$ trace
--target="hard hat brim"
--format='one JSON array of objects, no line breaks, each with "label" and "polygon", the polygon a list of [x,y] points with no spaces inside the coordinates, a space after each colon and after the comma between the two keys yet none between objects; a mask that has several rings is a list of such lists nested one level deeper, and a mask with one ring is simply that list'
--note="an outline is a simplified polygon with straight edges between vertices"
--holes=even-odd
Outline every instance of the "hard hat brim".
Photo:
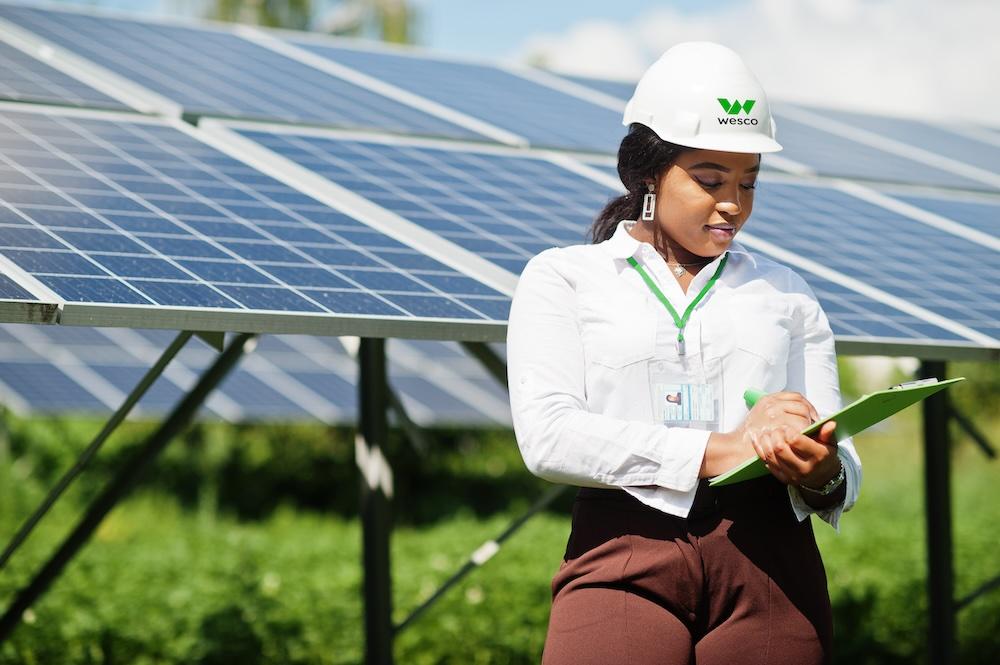
[{"label": "hard hat brim", "polygon": [[[662,140],[678,145],[695,148],[728,152],[747,153],[765,153],[778,152],[784,148],[776,141],[759,133],[736,134],[732,133],[721,134],[701,133],[695,136],[672,136],[664,132],[657,131],[657,127],[650,127]],[[623,122],[622,125],[629,125],[629,122]]]}]

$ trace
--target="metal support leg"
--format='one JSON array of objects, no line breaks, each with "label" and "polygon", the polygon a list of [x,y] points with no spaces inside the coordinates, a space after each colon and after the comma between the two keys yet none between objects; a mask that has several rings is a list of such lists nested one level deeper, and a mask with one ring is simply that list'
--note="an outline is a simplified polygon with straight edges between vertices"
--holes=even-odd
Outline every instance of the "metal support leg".
[{"label": "metal support leg", "polygon": [[[954,595],[950,483],[950,445],[948,427],[948,406],[947,391],[942,391],[923,401],[923,415],[925,470],[925,501],[928,560],[928,584],[930,616],[928,635],[931,665],[952,665],[956,632]],[[946,363],[942,361],[922,361],[920,369],[920,378],[936,377],[942,379],[946,377]]]},{"label": "metal support leg", "polygon": [[955,421],[970,437],[977,445],[986,457],[990,459],[996,459],[997,455],[996,451],[984,434],[980,431],[970,419],[965,416],[962,412],[955,408],[953,404],[949,403],[949,418]]},{"label": "metal support leg", "polygon": [[81,454],[73,465],[49,492],[40,505],[19,529],[0,555],[0,571],[4,568],[14,553],[27,538],[47,512],[95,455],[106,440],[125,419],[134,407],[190,338],[193,333],[185,331],[179,333],[155,364],[143,377],[116,412],[112,416],[95,438]]},{"label": "metal support leg", "polygon": [[389,387],[387,390],[388,406],[396,416],[398,423],[414,450],[422,457],[426,457],[429,452],[430,448],[427,438],[423,433],[419,426],[411,419],[402,402],[397,391]]},{"label": "metal support leg", "polygon": [[393,661],[393,642],[390,552],[392,473],[383,451],[387,441],[388,428],[387,413],[389,402],[386,368],[385,340],[377,338],[361,338],[358,352],[360,375],[359,387],[360,429],[355,448],[356,460],[361,472],[361,495],[360,506],[362,526],[366,652],[365,661],[367,665],[391,665]]},{"label": "metal support leg", "polygon": [[124,465],[88,508],[81,520],[59,548],[26,587],[22,589],[0,619],[0,644],[6,639],[19,623],[23,614],[60,574],[97,528],[103,519],[128,492],[137,478],[156,457],[187,425],[208,396],[226,376],[241,358],[253,336],[240,333],[202,376],[197,384],[184,398],[138,452]]},{"label": "metal support leg", "polygon": [[955,603],[956,612],[963,609],[980,597],[990,592],[1000,589],[1000,576],[998,576],[981,585],[975,590]]},{"label": "metal support leg", "polygon": [[497,538],[485,542],[471,554],[469,560],[426,600],[419,606],[402,622],[395,629],[397,634],[410,625],[428,609],[452,587],[473,570],[484,564],[500,550],[501,544],[518,530],[532,517],[545,508],[566,491],[571,486],[559,485],[551,488],[522,515],[513,521]]},{"label": "metal support leg", "polygon": [[478,360],[483,367],[490,373],[505,390],[508,390],[507,373],[507,368],[504,360],[485,343],[477,342],[461,342],[462,346],[474,357]]}]

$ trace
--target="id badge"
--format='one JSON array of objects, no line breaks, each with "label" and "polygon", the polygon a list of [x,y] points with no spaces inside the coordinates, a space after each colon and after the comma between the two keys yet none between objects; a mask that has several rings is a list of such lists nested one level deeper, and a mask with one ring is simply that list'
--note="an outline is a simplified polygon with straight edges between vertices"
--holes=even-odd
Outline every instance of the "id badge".
[{"label": "id badge", "polygon": [[716,359],[704,361],[699,354],[669,358],[659,358],[651,360],[650,371],[650,391],[655,421],[670,427],[682,427],[718,431],[722,418],[721,407],[722,403],[721,362]]}]

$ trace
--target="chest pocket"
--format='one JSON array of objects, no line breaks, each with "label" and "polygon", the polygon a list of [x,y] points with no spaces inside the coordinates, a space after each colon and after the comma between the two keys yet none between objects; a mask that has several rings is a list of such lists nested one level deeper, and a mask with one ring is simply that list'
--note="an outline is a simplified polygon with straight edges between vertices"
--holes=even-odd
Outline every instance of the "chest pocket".
[{"label": "chest pocket", "polygon": [[732,329],[736,331],[733,353],[749,374],[748,379],[767,392],[783,390],[787,382],[787,368],[793,320],[791,304],[763,296],[745,296],[733,301],[730,311]]},{"label": "chest pocket", "polygon": [[613,295],[597,292],[579,296],[578,303],[582,342],[587,361],[606,367],[616,369],[651,358],[654,354],[657,322],[655,313],[647,299],[637,295],[617,293]]}]

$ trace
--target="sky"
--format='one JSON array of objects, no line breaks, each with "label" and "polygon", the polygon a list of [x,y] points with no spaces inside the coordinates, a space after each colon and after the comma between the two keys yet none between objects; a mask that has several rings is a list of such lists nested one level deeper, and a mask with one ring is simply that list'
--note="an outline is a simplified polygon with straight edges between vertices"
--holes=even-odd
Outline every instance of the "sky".
[{"label": "sky", "polygon": [[[418,11],[417,38],[421,45],[451,54],[518,62],[542,63],[558,71],[634,80],[667,48],[681,41],[707,39],[728,45],[743,56],[772,99],[923,118],[1000,126],[990,110],[1000,107],[1000,86],[995,83],[1000,67],[1000,41],[994,33],[1000,22],[1000,1],[987,0],[735,0],[654,2],[639,0],[409,0]],[[82,0],[87,4],[133,8],[156,14],[192,13],[200,0]]]}]

